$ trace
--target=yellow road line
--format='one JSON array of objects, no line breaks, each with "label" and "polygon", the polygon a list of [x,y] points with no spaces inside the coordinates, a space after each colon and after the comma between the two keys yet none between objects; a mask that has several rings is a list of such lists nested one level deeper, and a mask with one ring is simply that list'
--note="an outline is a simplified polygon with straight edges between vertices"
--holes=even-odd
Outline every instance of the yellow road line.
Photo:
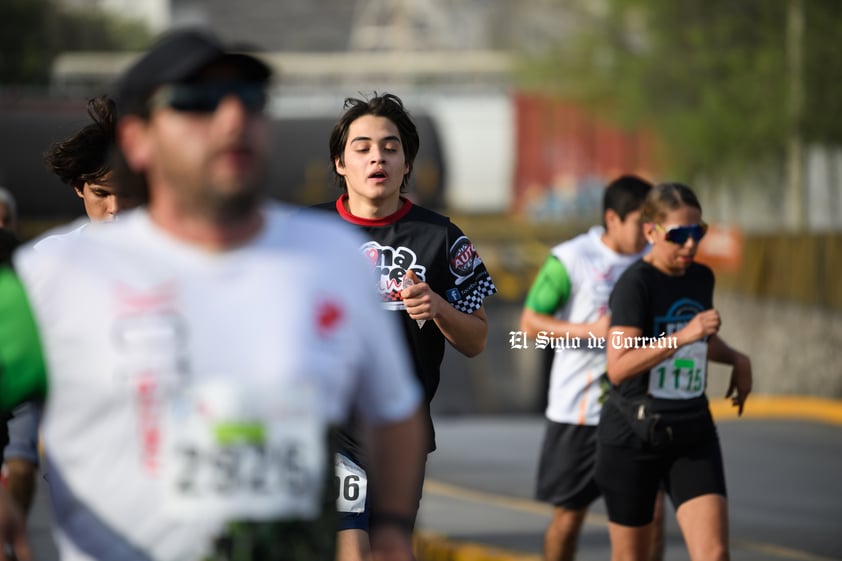
[{"label": "yellow road line", "polygon": [[[548,518],[552,516],[552,508],[549,504],[538,502],[534,500],[503,496],[481,491],[473,490],[434,480],[426,479],[424,485],[424,491],[460,500],[480,503],[515,510]],[[596,513],[588,513],[586,522],[607,527],[608,522],[607,517]]]}]

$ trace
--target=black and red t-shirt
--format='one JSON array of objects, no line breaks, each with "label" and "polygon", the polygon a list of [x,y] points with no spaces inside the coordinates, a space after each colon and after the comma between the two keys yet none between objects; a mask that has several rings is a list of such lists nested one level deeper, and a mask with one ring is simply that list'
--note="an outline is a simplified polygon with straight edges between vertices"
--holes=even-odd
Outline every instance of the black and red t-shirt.
[{"label": "black and red t-shirt", "polygon": [[[384,308],[399,314],[416,373],[424,389],[428,405],[434,396],[440,381],[440,368],[445,349],[445,338],[433,321],[427,321],[421,326],[406,313],[400,295],[406,271],[411,270],[456,309],[465,313],[472,313],[481,307],[485,298],[495,293],[496,289],[491,277],[472,243],[462,231],[445,216],[416,205],[404,198],[400,209],[390,216],[375,220],[360,218],[349,213],[343,204],[348,195],[344,195],[336,201],[319,205],[315,208],[336,212],[343,220],[360,227],[367,240],[360,249],[374,269],[374,282],[382,298]],[[428,415],[431,437],[430,450],[436,448],[428,408]]]}]

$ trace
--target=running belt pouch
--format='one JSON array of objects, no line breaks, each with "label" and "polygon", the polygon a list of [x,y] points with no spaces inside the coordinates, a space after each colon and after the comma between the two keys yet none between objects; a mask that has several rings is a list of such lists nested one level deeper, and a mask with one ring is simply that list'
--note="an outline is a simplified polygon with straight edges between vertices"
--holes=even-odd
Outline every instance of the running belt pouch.
[{"label": "running belt pouch", "polygon": [[652,413],[646,399],[627,399],[615,391],[611,391],[609,399],[621,413],[634,434],[644,443],[653,448],[658,448],[671,440],[667,430],[662,426],[660,414]]},{"label": "running belt pouch", "polygon": [[700,429],[700,425],[706,426],[705,420],[709,418],[707,410],[702,409],[685,413],[653,413],[651,405],[651,399],[647,397],[636,399],[628,399],[622,396],[616,391],[611,390],[610,399],[622,414],[635,435],[651,449],[658,449],[670,444],[674,441],[689,441],[704,433]]}]

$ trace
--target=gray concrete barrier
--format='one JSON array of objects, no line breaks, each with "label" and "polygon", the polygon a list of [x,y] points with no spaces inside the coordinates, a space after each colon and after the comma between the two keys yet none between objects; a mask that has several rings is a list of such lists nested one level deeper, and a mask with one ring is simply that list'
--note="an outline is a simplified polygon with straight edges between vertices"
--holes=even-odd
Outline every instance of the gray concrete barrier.
[{"label": "gray concrete barrier", "polygon": [[[714,301],[722,316],[723,323],[720,333],[729,344],[750,355],[753,365],[755,394],[802,395],[842,399],[842,313],[784,302],[763,300],[724,291],[717,291]],[[441,386],[433,404],[433,412],[441,414],[488,414],[540,412],[543,408],[546,383],[545,364],[546,352],[535,349],[512,349],[509,332],[517,331],[521,309],[520,304],[498,300],[493,297],[486,302],[489,319],[489,336],[486,350],[476,358],[468,359],[449,348],[443,365]],[[725,394],[729,380],[729,371],[724,366],[712,365],[709,377],[708,394],[712,399]]]}]

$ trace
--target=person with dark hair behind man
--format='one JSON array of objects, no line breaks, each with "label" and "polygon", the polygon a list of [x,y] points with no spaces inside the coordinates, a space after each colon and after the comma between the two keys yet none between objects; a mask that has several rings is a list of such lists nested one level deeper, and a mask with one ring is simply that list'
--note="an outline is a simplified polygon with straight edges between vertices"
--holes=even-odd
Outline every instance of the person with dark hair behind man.
[{"label": "person with dark hair behind man", "polygon": [[116,102],[108,96],[104,95],[88,100],[87,112],[92,122],[85,126],[69,138],[53,143],[44,154],[44,162],[47,168],[58,177],[63,183],[72,187],[77,196],[82,199],[86,216],[93,221],[104,221],[113,220],[121,209],[121,199],[112,174],[111,154],[115,138]]},{"label": "person with dark hair behind man", "polygon": [[[87,100],[87,112],[91,121],[70,137],[52,144],[44,154],[44,165],[64,183],[73,188],[77,196],[82,199],[86,217],[74,222],[59,233],[50,234],[38,240],[35,244],[37,250],[44,251],[61,244],[79,234],[90,222],[113,221],[121,210],[134,206],[138,202],[124,196],[116,187],[111,161],[115,138],[116,103],[110,96],[104,95]],[[36,489],[36,474],[39,463],[39,438],[38,431],[41,420],[41,408],[39,403],[27,402],[17,408],[9,423],[9,441],[5,451],[5,465],[9,492],[25,515],[29,512]]]},{"label": "person with dark hair behind man", "polygon": [[91,222],[106,222],[115,220],[121,211],[134,207],[143,202],[145,196],[118,187],[114,174],[115,146],[115,125],[117,117],[116,101],[107,94],[87,100],[87,111],[91,122],[70,137],[52,144],[44,154],[44,165],[64,183],[73,188],[75,193],[82,201],[86,216],[65,227],[62,232],[42,238],[38,243],[38,248],[42,250],[79,233]]},{"label": "person with dark hair behind man", "polygon": [[[521,316],[521,329],[525,336],[534,340],[539,334],[550,337],[605,338],[609,324],[608,299],[614,284],[624,270],[643,255],[646,245],[640,220],[641,209],[652,184],[634,175],[623,175],[613,180],[604,190],[602,225],[554,247],[537,276],[527,296]],[[573,561],[579,536],[590,504],[601,495],[593,476],[596,459],[597,427],[604,392],[605,350],[582,345],[582,348],[557,350],[553,353],[547,396],[546,427],[537,474],[536,497],[553,505],[553,516],[545,533],[544,544],[544,561]],[[663,557],[663,500],[658,500],[656,514],[656,526],[650,560],[657,561]]]}]

